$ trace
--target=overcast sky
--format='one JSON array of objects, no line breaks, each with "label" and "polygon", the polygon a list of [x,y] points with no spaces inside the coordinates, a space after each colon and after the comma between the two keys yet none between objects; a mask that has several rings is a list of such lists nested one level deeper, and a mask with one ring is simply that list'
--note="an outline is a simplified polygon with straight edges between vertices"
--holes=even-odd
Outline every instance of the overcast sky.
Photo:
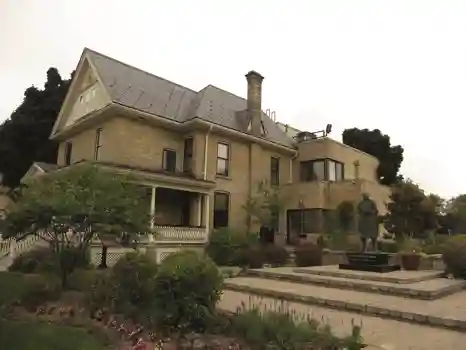
[{"label": "overcast sky", "polygon": [[246,96],[246,81],[243,75],[253,68],[265,76],[263,87],[263,108],[275,110],[279,121],[310,131],[323,129],[328,122],[334,125],[332,137],[341,140],[341,133],[346,127],[378,128],[392,137],[392,143],[403,145],[406,153],[402,173],[421,184],[427,191],[449,196],[466,192],[466,158],[463,138],[466,113],[466,0],[263,0],[211,0],[166,0],[98,0],[0,0],[0,121],[5,120],[22,100],[24,90],[30,85],[43,86],[47,68],[55,66],[65,78],[75,67],[85,46],[196,90],[212,84],[241,96]]}]

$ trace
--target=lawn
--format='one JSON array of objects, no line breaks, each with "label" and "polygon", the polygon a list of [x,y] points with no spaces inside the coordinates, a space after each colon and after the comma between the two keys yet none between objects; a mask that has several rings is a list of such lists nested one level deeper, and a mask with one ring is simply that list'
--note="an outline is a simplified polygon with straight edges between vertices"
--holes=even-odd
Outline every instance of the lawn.
[{"label": "lawn", "polygon": [[40,322],[28,322],[20,321],[0,320],[0,343],[2,349],[35,350],[103,350],[108,348],[104,340],[97,335],[90,333],[87,329],[72,327],[62,326]]}]

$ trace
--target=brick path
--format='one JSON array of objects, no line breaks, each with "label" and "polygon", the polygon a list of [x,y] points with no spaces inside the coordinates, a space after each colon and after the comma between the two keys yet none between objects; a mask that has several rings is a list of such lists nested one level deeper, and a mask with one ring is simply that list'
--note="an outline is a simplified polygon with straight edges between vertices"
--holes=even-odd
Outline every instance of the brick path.
[{"label": "brick path", "polygon": [[[434,328],[390,320],[343,311],[340,311],[291,302],[286,304],[292,309],[299,313],[310,314],[317,319],[324,319],[331,325],[336,334],[347,335],[351,328],[351,323],[362,324],[362,332],[365,342],[372,346],[366,349],[407,350],[418,350],[461,349],[466,348],[466,334],[450,330]],[[224,310],[235,311],[243,302],[247,305],[261,303],[269,308],[277,306],[277,301],[270,298],[260,298],[244,293],[226,290],[218,306]],[[266,285],[277,289],[285,287],[286,282],[262,280],[254,282],[264,289]],[[446,313],[453,312],[454,305],[460,306],[464,311],[466,299],[464,293],[462,296],[449,301],[455,303],[447,307]],[[330,291],[326,288],[320,288],[319,292],[331,293],[335,295],[336,291]],[[248,283],[253,283],[251,279],[235,278],[235,280],[243,280]],[[412,303],[416,304],[416,300],[405,300],[408,304]],[[352,291],[338,291],[344,294]],[[419,301],[424,304],[431,302]],[[369,294],[365,293],[352,292],[359,294]],[[462,304],[457,303],[462,299]],[[398,300],[403,298],[394,298]]]}]

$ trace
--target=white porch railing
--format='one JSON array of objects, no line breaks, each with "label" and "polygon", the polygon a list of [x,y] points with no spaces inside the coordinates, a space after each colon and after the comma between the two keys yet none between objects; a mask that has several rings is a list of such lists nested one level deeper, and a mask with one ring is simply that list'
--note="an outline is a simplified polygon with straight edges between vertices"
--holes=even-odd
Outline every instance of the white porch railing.
[{"label": "white porch railing", "polygon": [[206,227],[183,227],[175,226],[155,225],[153,229],[155,241],[170,241],[183,243],[184,242],[196,242],[203,243],[208,241],[208,235]]},{"label": "white porch railing", "polygon": [[41,238],[35,235],[31,235],[18,242],[13,238],[11,238],[4,240],[0,238],[0,259],[8,256],[12,258],[25,252],[29,250],[33,247],[37,245],[41,240]]}]

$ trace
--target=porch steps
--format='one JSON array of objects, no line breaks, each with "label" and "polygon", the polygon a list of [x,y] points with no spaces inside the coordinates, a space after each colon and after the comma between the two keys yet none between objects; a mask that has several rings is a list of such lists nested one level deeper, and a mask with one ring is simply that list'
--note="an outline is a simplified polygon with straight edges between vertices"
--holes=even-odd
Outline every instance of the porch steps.
[{"label": "porch steps", "polygon": [[[227,279],[224,286],[228,290],[293,302],[384,318],[388,318],[403,322],[416,323],[424,326],[445,328],[466,333],[466,293],[463,281],[453,281],[434,277],[429,280],[410,283],[391,283],[392,290],[383,292],[383,288],[388,288],[388,282],[363,281],[358,281],[335,277],[325,277],[294,273],[290,267],[288,272],[272,269],[250,270],[250,276]],[[378,290],[371,289],[371,284],[377,284]],[[444,292],[453,286],[457,290]],[[348,284],[353,281],[353,288]],[[407,294],[406,289],[411,291]],[[426,300],[427,296],[431,298]]]}]

